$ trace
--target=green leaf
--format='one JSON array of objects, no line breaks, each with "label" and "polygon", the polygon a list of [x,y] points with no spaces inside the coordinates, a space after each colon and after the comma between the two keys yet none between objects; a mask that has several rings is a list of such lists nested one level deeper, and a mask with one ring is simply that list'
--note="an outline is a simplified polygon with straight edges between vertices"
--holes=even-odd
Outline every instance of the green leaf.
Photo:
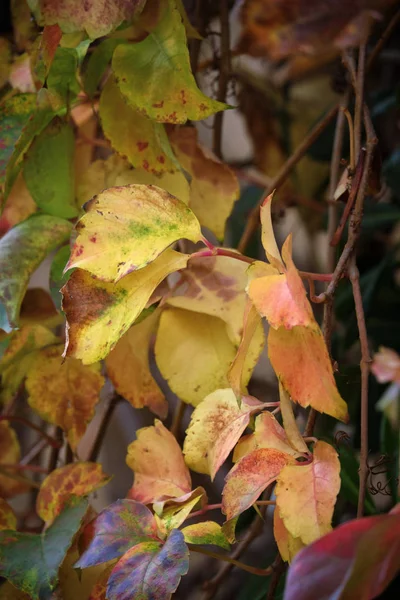
[{"label": "green leaf", "polygon": [[109,579],[107,589],[107,599],[112,600],[130,600],[134,598],[142,600],[169,600],[173,592],[177,589],[182,575],[187,573],[189,565],[189,552],[181,532],[175,529],[170,534],[164,545],[160,542],[153,541],[143,542],[135,546],[125,553],[114,568]]},{"label": "green leaf", "polygon": [[47,214],[68,219],[75,217],[79,212],[75,202],[74,159],[75,142],[74,134],[70,125],[59,118],[55,118],[48,127],[37,136],[31,145],[25,157],[23,172],[24,179],[29,191],[39,208]]},{"label": "green leaf", "polygon": [[21,533],[7,530],[0,532],[0,574],[7,579],[17,588],[27,593],[35,600],[49,600],[57,583],[59,568],[72,542],[75,535],[79,529],[87,509],[87,499],[74,499],[67,506],[50,527],[41,534]]},{"label": "green leaf", "polygon": [[50,293],[57,310],[61,310],[62,296],[60,290],[67,282],[74,271],[73,269],[65,273],[64,272],[65,267],[69,259],[70,253],[70,246],[66,245],[59,249],[55,255],[50,270]]},{"label": "green leaf", "polygon": [[43,260],[50,252],[69,238],[72,227],[69,222],[59,218],[45,215],[31,217],[10,230],[0,241],[0,303],[4,304],[5,312],[0,323],[0,328],[7,332],[18,327],[19,313],[22,300],[31,275]]},{"label": "green leaf", "polygon": [[213,114],[228,107],[227,105],[208,98],[199,89],[191,72],[184,25],[180,14],[173,1],[169,0],[162,17],[156,28],[141,43],[120,45],[115,49],[112,61],[112,65],[120,90],[132,107],[142,112],[142,114],[158,122],[183,123],[188,119],[195,120],[204,119]]},{"label": "green leaf", "polygon": [[112,58],[113,53],[116,47],[126,41],[121,39],[112,39],[106,39],[97,46],[94,49],[88,60],[86,69],[83,76],[84,90],[91,99],[93,97],[105,73],[106,69]]},{"label": "green leaf", "polygon": [[70,101],[71,96],[79,94],[80,88],[77,78],[78,56],[76,49],[72,48],[59,47],[56,51],[47,79],[47,87],[56,92],[66,101],[66,100]]}]

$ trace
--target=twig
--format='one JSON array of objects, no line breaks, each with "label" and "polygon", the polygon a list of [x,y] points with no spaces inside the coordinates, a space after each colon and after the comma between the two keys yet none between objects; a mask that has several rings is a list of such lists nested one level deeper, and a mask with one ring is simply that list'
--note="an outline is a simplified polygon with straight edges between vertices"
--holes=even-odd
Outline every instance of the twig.
[{"label": "twig", "polygon": [[200,553],[209,557],[217,559],[225,562],[233,566],[235,566],[252,574],[262,576],[270,576],[272,573],[272,566],[263,569],[247,565],[233,558],[228,555],[224,555],[207,550],[199,546],[189,543],[187,545],[189,549],[194,552]]},{"label": "twig", "polygon": [[354,120],[354,140],[355,156],[359,156],[361,145],[361,134],[363,113],[364,99],[365,68],[366,52],[366,40],[360,46],[359,51],[355,99]]},{"label": "twig", "polygon": [[273,567],[273,571],[269,586],[267,595],[266,600],[274,600],[276,591],[281,577],[285,571],[287,567],[279,553],[278,553],[272,566]]},{"label": "twig", "polygon": [[1,467],[4,469],[10,469],[18,471],[29,471],[37,473],[48,474],[48,470],[46,468],[35,465],[23,464],[19,463],[15,464],[11,463],[1,463]]},{"label": "twig", "polygon": [[353,256],[349,268],[350,280],[352,285],[361,349],[361,361],[360,365],[361,373],[361,433],[360,456],[359,481],[360,481],[357,514],[358,519],[363,516],[368,473],[368,386],[369,372],[371,360],[369,352],[368,342],[364,311],[360,283],[359,272],[356,263],[355,256]]},{"label": "twig", "polygon": [[63,442],[63,432],[61,428],[57,426],[55,433],[55,434],[59,441],[59,445],[52,448],[50,455],[48,467],[48,472],[50,473],[57,468],[58,461],[60,450],[62,446]]},{"label": "twig", "polygon": [[41,487],[41,484],[31,480],[19,474],[15,473],[11,473],[1,465],[0,466],[0,475],[4,476],[8,478],[19,482],[31,487],[38,489]]},{"label": "twig", "polygon": [[34,430],[39,433],[42,438],[53,448],[61,448],[62,443],[50,436],[42,430],[36,425],[23,417],[12,415],[0,415],[0,421],[6,421],[17,422],[22,424]]},{"label": "twig", "polygon": [[400,10],[395,13],[379,40],[373,49],[368,59],[366,67],[366,71],[370,71],[369,70],[389,38],[400,21]]},{"label": "twig", "polygon": [[26,454],[20,461],[20,465],[25,465],[30,463],[41,453],[43,449],[47,447],[47,441],[43,439],[41,439],[33,445],[29,451]]},{"label": "twig", "polygon": [[[273,179],[269,187],[265,189],[262,199],[259,204],[270,194],[282,185],[293,169],[311,146],[318,138],[338,112],[339,105],[336,105],[318,122],[282,167],[278,173]],[[250,213],[245,229],[238,245],[238,251],[244,252],[255,230],[257,229],[259,221],[259,205],[257,205]]]},{"label": "twig", "polygon": [[91,449],[88,453],[87,461],[95,462],[96,461],[106,434],[109,423],[113,413],[117,405],[121,399],[120,395],[115,394],[109,401],[109,403],[104,413],[100,423],[99,428]]},{"label": "twig", "polygon": [[[220,8],[220,24],[221,28],[220,47],[220,60],[219,83],[217,100],[225,103],[231,71],[230,48],[229,4],[228,0],[220,0],[219,4]],[[223,158],[221,149],[222,143],[222,132],[223,120],[225,111],[220,111],[215,115],[213,127],[213,151],[219,158]]]},{"label": "twig", "polygon": [[[220,510],[222,507],[222,503],[213,504],[207,505],[201,509],[197,511],[190,513],[185,520],[195,517],[201,516],[212,510]],[[276,505],[276,501],[270,500],[261,500],[253,503],[258,506],[265,506]]]}]

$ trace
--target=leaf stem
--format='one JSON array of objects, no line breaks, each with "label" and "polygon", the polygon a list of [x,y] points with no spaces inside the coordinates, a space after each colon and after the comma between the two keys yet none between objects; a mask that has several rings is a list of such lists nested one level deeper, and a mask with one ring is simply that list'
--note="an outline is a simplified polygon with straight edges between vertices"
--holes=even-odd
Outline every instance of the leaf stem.
[{"label": "leaf stem", "polygon": [[[219,85],[218,89],[217,100],[225,103],[227,94],[229,81],[231,74],[230,39],[229,10],[229,4],[228,0],[220,0],[219,4],[220,14],[220,25],[221,29],[220,46],[220,58]],[[222,130],[224,115],[224,111],[220,111],[214,116],[213,133],[213,152],[218,158],[222,158]]]},{"label": "leaf stem", "polygon": [[18,471],[29,471],[37,473],[48,474],[48,470],[46,468],[36,465],[23,464],[19,463],[14,464],[10,463],[1,463],[1,467],[4,469],[10,469]]},{"label": "leaf stem", "polygon": [[227,555],[222,555],[222,554],[213,552],[200,547],[193,544],[187,543],[188,549],[194,552],[200,553],[209,557],[226,562],[230,564],[248,572],[255,575],[264,576],[269,576],[273,573],[272,565],[264,569],[259,568],[250,566],[243,563]]},{"label": "leaf stem", "polygon": [[4,476],[10,479],[12,479],[33,488],[40,489],[41,485],[41,484],[31,480],[19,474],[15,473],[11,473],[1,465],[0,466],[0,475]]},{"label": "leaf stem", "polygon": [[12,415],[0,415],[0,421],[4,421],[17,422],[22,424],[34,430],[39,433],[42,438],[46,440],[48,444],[54,448],[60,448],[62,445],[62,443],[46,433],[36,425],[23,417]]}]

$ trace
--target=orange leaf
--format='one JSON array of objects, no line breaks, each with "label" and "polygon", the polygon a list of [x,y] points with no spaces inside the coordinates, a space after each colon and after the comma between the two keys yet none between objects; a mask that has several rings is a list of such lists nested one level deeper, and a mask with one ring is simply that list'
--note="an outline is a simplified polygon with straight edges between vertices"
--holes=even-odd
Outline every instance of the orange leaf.
[{"label": "orange leaf", "polygon": [[89,366],[82,364],[80,360],[68,358],[63,361],[62,356],[63,347],[59,345],[41,349],[36,355],[32,363],[26,379],[26,388],[29,395],[28,401],[30,405],[43,419],[60,427],[65,431],[72,449],[76,450],[78,444],[85,432],[87,424],[93,417],[95,407],[99,399],[99,395],[104,383],[104,379],[101,374],[101,365],[97,363]]},{"label": "orange leaf", "polygon": [[[0,466],[3,464],[14,464],[18,463],[21,457],[21,452],[19,442],[16,434],[7,421],[0,421]],[[24,483],[15,480],[4,475],[0,474],[0,495],[4,498],[10,498],[18,494],[25,492],[28,488]],[[14,471],[10,470],[11,475]]]},{"label": "orange leaf", "polygon": [[276,488],[277,508],[289,533],[295,538],[299,538],[305,544],[309,544],[331,530],[331,522],[336,498],[340,488],[340,465],[337,453],[332,446],[319,440],[314,446],[313,462],[305,465],[288,465],[284,467],[279,475]]},{"label": "orange leaf", "polygon": [[70,464],[54,470],[42,483],[36,502],[36,508],[38,516],[49,525],[62,510],[66,501],[72,496],[85,496],[107,483],[110,479],[102,470],[101,465],[97,463],[85,462],[79,462]]},{"label": "orange leaf", "polygon": [[294,538],[288,531],[285,526],[283,521],[280,516],[278,508],[275,508],[274,513],[274,521],[273,526],[274,536],[281,556],[283,560],[290,563],[298,552],[305,546],[299,538]]},{"label": "orange leaf", "polygon": [[298,326],[288,330],[282,327],[276,330],[271,327],[268,337],[268,354],[272,365],[280,381],[293,400],[305,407],[310,405],[317,410],[328,414],[344,422],[348,421],[347,405],[338,392],[334,379],[332,366],[324,340],[319,328],[310,328]]},{"label": "orange leaf", "polygon": [[174,436],[164,426],[159,420],[155,420],[155,425],[139,429],[137,433],[137,439],[129,445],[126,461],[129,467],[134,471],[135,477],[134,484],[130,491],[129,497],[144,504],[171,497],[178,497],[191,491],[191,481],[189,472],[184,461],[181,449]]},{"label": "orange leaf", "polygon": [[4,499],[0,497],[0,530],[15,530],[17,526],[17,520],[13,510],[9,505]]},{"label": "orange leaf", "polygon": [[226,483],[224,487],[223,494],[222,510],[229,520],[243,512],[256,502],[261,493],[266,489],[266,487],[276,479],[283,468],[293,460],[289,455],[278,450],[272,449],[261,448],[255,450],[241,459],[231,470],[225,479]]},{"label": "orange leaf", "polygon": [[166,417],[168,412],[168,405],[150,370],[149,359],[150,343],[158,323],[159,313],[155,311],[138,324],[132,326],[128,331],[118,342],[106,359],[107,373],[117,392],[131,403],[134,408],[142,408],[146,406],[162,419]]}]

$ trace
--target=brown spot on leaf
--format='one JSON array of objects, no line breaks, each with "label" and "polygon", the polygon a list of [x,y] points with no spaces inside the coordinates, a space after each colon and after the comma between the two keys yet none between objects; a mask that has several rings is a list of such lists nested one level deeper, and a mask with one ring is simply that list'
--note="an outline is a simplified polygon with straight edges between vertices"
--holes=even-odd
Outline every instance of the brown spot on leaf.
[{"label": "brown spot on leaf", "polygon": [[136,144],[139,151],[140,152],[144,151],[149,145],[149,143],[144,141],[138,141]]}]

